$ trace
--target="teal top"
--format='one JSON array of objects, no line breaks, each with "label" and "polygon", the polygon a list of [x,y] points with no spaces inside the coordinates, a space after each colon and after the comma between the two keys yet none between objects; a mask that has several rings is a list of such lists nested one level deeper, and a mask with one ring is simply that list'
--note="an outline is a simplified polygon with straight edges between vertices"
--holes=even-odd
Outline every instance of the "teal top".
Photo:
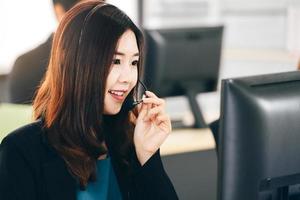
[{"label": "teal top", "polygon": [[102,160],[98,160],[97,163],[97,180],[94,182],[89,182],[87,186],[86,190],[83,191],[78,188],[77,193],[77,200],[108,200],[112,199],[116,200],[120,200],[122,199],[118,183],[111,163],[110,157],[107,158]]}]

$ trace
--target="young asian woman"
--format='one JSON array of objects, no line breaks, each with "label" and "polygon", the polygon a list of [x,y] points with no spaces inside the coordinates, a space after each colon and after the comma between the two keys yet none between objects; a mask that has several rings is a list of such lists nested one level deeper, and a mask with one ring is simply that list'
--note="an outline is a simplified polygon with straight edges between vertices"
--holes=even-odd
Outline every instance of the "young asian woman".
[{"label": "young asian woman", "polygon": [[171,131],[170,119],[165,110],[165,102],[150,91],[146,91],[142,100],[132,109],[125,105],[137,99],[139,80],[142,72],[143,54],[143,35],[127,15],[114,6],[100,1],[93,1],[87,0],[76,5],[64,15],[54,36],[49,66],[33,102],[34,118],[33,122],[14,131],[4,138],[0,147],[0,199],[11,200],[70,200],[117,199],[140,200],[178,199],[177,195],[171,182],[163,167],[159,149]]}]

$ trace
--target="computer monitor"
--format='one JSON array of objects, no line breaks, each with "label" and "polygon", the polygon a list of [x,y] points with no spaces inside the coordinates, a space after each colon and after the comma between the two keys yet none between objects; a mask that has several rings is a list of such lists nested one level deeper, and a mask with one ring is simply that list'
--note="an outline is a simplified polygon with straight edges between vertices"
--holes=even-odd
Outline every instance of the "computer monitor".
[{"label": "computer monitor", "polygon": [[218,200],[274,200],[299,199],[300,169],[300,72],[287,72],[283,73],[223,80],[221,91],[221,112],[219,132],[218,167]]},{"label": "computer monitor", "polygon": [[161,97],[166,97],[183,95],[187,95],[193,113],[195,118],[195,127],[201,127],[206,126],[199,107],[196,100],[196,94],[203,92],[208,92],[216,90],[219,76],[220,61],[221,57],[222,42],[223,26],[218,26],[214,27],[175,28],[171,29],[148,29],[144,30],[146,41],[146,52],[144,80],[148,88],[156,92]]}]

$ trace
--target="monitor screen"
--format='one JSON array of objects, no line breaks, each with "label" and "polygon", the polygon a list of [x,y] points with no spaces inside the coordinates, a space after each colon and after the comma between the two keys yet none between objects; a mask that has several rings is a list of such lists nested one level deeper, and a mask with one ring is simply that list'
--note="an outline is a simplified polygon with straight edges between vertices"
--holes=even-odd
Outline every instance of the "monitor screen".
[{"label": "monitor screen", "polygon": [[300,169],[300,72],[288,72],[283,73],[222,80],[221,103],[221,113],[219,134],[218,161],[218,200],[268,200],[299,199]]},{"label": "monitor screen", "polygon": [[215,27],[202,27],[188,28],[158,29],[144,30],[146,41],[146,52],[144,80],[148,87],[162,97],[184,95],[186,95],[188,89],[192,90],[197,93],[212,91],[216,90],[219,75],[222,41],[223,26],[219,26]]}]

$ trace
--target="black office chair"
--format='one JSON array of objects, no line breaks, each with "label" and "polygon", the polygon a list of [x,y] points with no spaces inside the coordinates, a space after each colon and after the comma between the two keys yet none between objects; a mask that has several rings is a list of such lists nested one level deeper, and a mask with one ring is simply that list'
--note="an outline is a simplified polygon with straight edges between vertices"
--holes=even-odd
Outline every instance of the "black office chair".
[{"label": "black office chair", "polygon": [[209,124],[209,128],[210,128],[213,134],[215,140],[216,146],[216,150],[218,153],[218,140],[219,136],[218,138],[219,126],[219,119],[216,120]]}]

